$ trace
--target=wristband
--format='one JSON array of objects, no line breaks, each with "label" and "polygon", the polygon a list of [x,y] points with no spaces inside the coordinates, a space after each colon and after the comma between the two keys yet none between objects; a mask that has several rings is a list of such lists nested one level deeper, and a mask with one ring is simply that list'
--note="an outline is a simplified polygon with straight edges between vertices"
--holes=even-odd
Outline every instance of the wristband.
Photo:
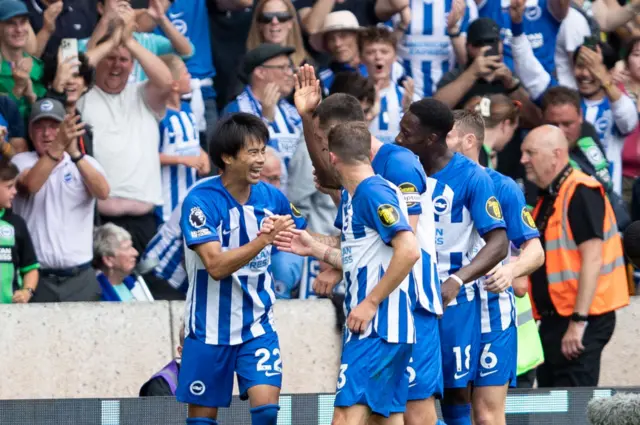
[{"label": "wristband", "polygon": [[58,162],[62,159],[57,157],[56,157],[52,155],[48,150],[46,153],[46,154],[49,158],[56,162]]},{"label": "wristband", "polygon": [[450,275],[449,274],[449,278],[454,280],[458,283],[460,287],[464,285],[464,283],[462,279],[456,275],[454,274]]},{"label": "wristband", "polygon": [[72,156],[71,161],[75,164],[76,164],[86,156],[84,155],[86,154],[82,153],[80,155],[74,158]]},{"label": "wristband", "polygon": [[520,23],[516,23],[512,22],[511,25],[512,36],[515,37],[520,35],[523,34],[524,30],[522,22]]},{"label": "wristband", "polygon": [[588,320],[588,316],[583,315],[574,312],[570,317],[570,320],[574,322],[587,322]]},{"label": "wristband", "polygon": [[447,35],[451,38],[456,38],[461,36],[461,32],[459,28],[458,31],[454,33],[450,33]]},{"label": "wristband", "polygon": [[35,289],[29,288],[25,288],[27,287],[23,288],[21,288],[29,292],[31,296],[33,296],[35,291],[33,290]]},{"label": "wristband", "polygon": [[516,83],[514,86],[506,91],[505,94],[509,95],[513,93],[518,90],[521,86],[521,82],[519,79],[515,79]]}]

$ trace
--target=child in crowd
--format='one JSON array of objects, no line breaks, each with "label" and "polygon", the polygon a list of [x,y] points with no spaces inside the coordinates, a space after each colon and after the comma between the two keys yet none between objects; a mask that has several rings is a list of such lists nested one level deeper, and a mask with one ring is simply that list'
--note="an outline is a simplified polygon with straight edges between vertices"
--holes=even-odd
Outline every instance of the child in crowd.
[{"label": "child in crowd", "polygon": [[191,92],[190,83],[190,75],[182,59],[174,54],[159,56],[170,70],[174,80],[171,94],[167,101],[167,111],[165,117],[160,123],[160,133],[161,137],[159,146],[160,160],[162,167],[162,181],[164,197],[164,205],[157,210],[157,215],[161,222],[167,221],[175,208],[185,197],[189,189],[196,181],[198,176],[206,176],[210,171],[210,162],[208,156],[201,148],[199,132],[194,115],[189,104],[181,100],[182,96]]},{"label": "child in crowd", "polygon": [[0,275],[0,304],[19,303],[27,303],[32,297],[37,287],[39,276],[38,270],[39,266],[33,244],[25,222],[21,217],[11,211],[12,203],[17,191],[16,183],[19,172],[18,168],[6,158],[1,158],[0,163],[0,267],[2,271]]}]

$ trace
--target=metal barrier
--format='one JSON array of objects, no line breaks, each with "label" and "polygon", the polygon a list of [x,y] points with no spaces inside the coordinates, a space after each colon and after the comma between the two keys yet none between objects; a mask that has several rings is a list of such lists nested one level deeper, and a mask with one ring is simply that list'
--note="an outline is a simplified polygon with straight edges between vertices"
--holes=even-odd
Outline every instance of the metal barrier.
[{"label": "metal barrier", "polygon": [[[186,406],[179,403],[172,398],[155,397],[153,398],[98,399],[34,400],[12,400],[0,401],[0,425],[129,425],[185,425]],[[609,397],[619,391],[640,393],[640,388],[582,388],[578,389],[528,390],[510,390],[507,402],[507,425],[587,425],[586,404],[594,397]],[[333,409],[334,396],[327,394],[314,395],[281,395],[278,425],[330,425]],[[248,404],[235,397],[230,408],[220,410],[219,421],[220,425],[246,425],[251,423]]]}]

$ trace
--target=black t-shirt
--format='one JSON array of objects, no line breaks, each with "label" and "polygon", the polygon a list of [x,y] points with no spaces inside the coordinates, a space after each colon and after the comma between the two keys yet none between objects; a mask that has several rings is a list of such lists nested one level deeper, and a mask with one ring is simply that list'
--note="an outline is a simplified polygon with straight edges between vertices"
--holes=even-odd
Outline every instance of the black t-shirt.
[{"label": "black t-shirt", "polygon": [[20,288],[21,276],[34,269],[39,267],[37,258],[27,226],[23,218],[9,210],[0,210],[0,267],[3,271],[0,275],[0,288],[2,295],[0,301],[11,302],[11,294]]},{"label": "black t-shirt", "polygon": [[[43,57],[50,55],[57,55],[58,50],[60,43],[63,38],[71,38],[80,39],[89,38],[94,30],[98,20],[97,7],[97,0],[64,0],[64,5],[62,11],[56,21],[56,28],[49,41],[45,49]],[[26,0],[24,1],[29,11],[29,19],[35,33],[37,34],[43,26],[44,22],[43,16],[43,12],[47,8],[38,0]]]},{"label": "black t-shirt", "polygon": [[[462,98],[455,107],[454,109],[461,109],[465,103],[474,97],[495,94],[506,94],[507,90],[502,83],[499,81],[488,82],[482,79],[479,79]],[[451,83],[461,76],[464,70],[457,68],[447,72],[437,84],[437,88],[438,90]]]},{"label": "black t-shirt", "polygon": [[[592,189],[580,184],[576,189],[568,207],[568,218],[570,226],[576,245],[580,244],[591,239],[603,239],[603,228],[605,209],[604,198],[599,189]],[[546,259],[545,264],[531,274],[532,292],[533,300],[539,313],[555,312],[548,290],[549,283],[546,272]],[[556,198],[545,191],[540,211],[539,220]],[[544,247],[544,232],[541,232],[541,241]]]}]

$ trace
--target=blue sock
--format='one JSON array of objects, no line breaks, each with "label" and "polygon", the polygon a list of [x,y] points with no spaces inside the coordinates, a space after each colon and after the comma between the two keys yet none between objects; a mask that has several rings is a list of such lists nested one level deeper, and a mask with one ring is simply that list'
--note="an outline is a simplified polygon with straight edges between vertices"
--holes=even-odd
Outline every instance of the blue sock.
[{"label": "blue sock", "polygon": [[448,425],[442,420],[438,420],[436,424],[437,425]]},{"label": "blue sock", "polygon": [[471,418],[471,406],[472,405],[468,404],[463,405],[441,405],[442,410],[443,418],[447,425],[472,425]]},{"label": "blue sock", "polygon": [[277,425],[277,419],[279,408],[279,406],[275,404],[269,404],[250,409],[251,417],[252,421],[252,425]]},{"label": "blue sock", "polygon": [[208,418],[187,418],[186,423],[188,425],[218,425],[218,423],[216,420]]}]

